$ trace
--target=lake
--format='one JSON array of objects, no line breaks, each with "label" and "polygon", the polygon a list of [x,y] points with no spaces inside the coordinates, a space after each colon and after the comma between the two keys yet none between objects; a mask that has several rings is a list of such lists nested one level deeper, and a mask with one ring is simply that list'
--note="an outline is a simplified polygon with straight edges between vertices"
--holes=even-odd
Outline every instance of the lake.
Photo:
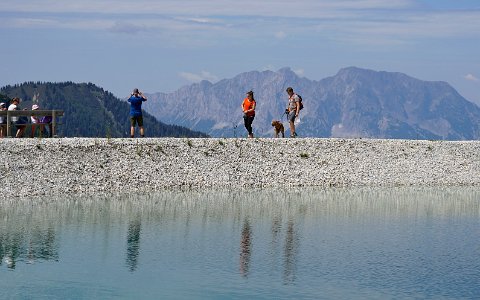
[{"label": "lake", "polygon": [[478,188],[443,188],[362,188],[328,189],[167,191],[146,195],[90,196],[68,196],[51,199],[13,199],[0,203],[0,299],[65,299],[148,298],[204,299],[386,299],[436,298],[480,299],[480,192]]}]

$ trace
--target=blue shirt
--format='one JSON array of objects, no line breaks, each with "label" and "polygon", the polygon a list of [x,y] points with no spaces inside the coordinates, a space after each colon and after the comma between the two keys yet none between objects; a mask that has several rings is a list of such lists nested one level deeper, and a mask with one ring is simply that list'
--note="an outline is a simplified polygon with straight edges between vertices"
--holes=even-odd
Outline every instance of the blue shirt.
[{"label": "blue shirt", "polygon": [[130,102],[131,105],[130,110],[130,116],[133,117],[142,116],[142,108],[141,110],[142,102],[147,100],[142,97],[138,96],[138,97],[132,95],[127,101]]}]

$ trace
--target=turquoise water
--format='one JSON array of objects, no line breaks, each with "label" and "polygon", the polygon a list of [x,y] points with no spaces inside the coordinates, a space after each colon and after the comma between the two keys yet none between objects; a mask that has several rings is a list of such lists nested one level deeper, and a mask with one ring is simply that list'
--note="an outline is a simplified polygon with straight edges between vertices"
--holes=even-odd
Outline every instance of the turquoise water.
[{"label": "turquoise water", "polygon": [[166,192],[149,195],[108,197],[73,197],[43,200],[35,199],[13,199],[0,204],[0,299],[65,299],[147,298],[188,299],[300,299],[409,299],[413,298],[480,299],[480,192],[473,188],[429,188],[363,189],[332,189],[178,192]]}]

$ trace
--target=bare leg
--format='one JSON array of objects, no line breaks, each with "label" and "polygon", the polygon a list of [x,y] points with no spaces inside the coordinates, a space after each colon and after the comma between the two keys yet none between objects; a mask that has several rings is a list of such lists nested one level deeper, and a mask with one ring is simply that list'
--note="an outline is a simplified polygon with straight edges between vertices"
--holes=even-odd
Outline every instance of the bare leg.
[{"label": "bare leg", "polygon": [[131,126],[131,133],[130,131],[131,135],[130,133],[131,137],[132,138],[133,138],[135,133],[135,127]]},{"label": "bare leg", "polygon": [[144,127],[142,126],[140,126],[140,133],[141,137],[144,137]]},{"label": "bare leg", "polygon": [[294,122],[289,121],[291,122],[289,122],[290,127],[291,137],[294,136],[295,136],[295,127]]},{"label": "bare leg", "polygon": [[35,123],[34,122],[31,126],[31,133],[30,137],[33,138],[34,138],[36,130],[36,126],[37,127]]},{"label": "bare leg", "polygon": [[[49,130],[49,137],[53,137],[53,124],[51,123],[48,124]],[[45,125],[42,124],[41,126],[41,130],[42,134],[45,132],[44,127],[45,129]]]},{"label": "bare leg", "polygon": [[23,127],[19,127],[16,134],[16,137],[19,138],[23,137],[24,132],[26,128],[26,126],[21,126]]}]

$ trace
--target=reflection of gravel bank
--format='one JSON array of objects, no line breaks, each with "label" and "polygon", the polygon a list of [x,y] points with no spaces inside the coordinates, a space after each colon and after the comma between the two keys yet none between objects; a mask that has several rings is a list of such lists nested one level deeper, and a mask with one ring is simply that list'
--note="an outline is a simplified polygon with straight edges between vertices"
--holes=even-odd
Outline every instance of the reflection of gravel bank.
[{"label": "reflection of gravel bank", "polygon": [[480,141],[460,142],[397,140],[344,139],[177,139],[170,138],[148,139],[73,139],[1,139],[0,144],[2,154],[0,158],[2,197],[37,195],[45,194],[152,191],[168,188],[240,187],[339,186],[387,186],[410,185],[422,186],[445,185],[480,185]]}]

